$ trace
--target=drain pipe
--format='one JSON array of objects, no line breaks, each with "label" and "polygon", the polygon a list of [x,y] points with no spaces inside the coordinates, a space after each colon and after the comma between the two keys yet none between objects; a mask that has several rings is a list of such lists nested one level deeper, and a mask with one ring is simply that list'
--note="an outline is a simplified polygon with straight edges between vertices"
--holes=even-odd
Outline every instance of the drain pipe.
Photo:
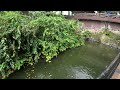
[{"label": "drain pipe", "polygon": [[108,67],[95,79],[110,79],[115,71],[120,62],[120,51],[118,54]]}]

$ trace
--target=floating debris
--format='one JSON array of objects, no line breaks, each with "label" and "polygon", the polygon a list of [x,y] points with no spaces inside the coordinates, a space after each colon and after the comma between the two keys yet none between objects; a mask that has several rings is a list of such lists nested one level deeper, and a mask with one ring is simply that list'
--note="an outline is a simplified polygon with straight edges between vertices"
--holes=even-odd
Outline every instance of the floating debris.
[{"label": "floating debris", "polygon": [[34,70],[30,70],[33,72],[34,72]]},{"label": "floating debris", "polygon": [[50,63],[51,63],[51,61],[47,61]]}]

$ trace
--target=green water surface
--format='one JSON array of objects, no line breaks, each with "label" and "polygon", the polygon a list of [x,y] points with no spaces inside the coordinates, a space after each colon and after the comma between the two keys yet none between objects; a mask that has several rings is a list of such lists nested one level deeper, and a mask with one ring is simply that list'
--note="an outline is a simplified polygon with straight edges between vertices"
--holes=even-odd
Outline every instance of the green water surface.
[{"label": "green water surface", "polygon": [[109,46],[106,46],[102,44],[97,43],[93,43],[87,42],[86,45],[80,47],[69,49],[66,51],[65,52],[61,52],[57,57],[53,58],[51,63],[45,63],[44,61],[40,61],[36,64],[33,66],[28,66],[24,68],[21,68],[21,70],[17,71],[14,73],[10,75],[8,79],[93,79],[98,77],[103,71],[112,61],[115,58],[119,51],[118,50],[114,48],[110,48]]}]

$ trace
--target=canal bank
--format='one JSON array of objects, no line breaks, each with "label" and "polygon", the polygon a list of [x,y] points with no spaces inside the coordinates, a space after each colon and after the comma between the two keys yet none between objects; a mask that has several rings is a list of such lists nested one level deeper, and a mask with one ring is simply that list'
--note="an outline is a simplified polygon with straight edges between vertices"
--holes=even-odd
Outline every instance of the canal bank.
[{"label": "canal bank", "polygon": [[111,78],[112,79],[120,79],[120,63],[117,68]]}]

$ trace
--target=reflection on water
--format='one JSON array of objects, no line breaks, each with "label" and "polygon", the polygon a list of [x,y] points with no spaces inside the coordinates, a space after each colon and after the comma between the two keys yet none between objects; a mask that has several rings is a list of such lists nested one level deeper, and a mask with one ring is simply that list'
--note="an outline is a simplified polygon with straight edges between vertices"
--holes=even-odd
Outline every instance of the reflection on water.
[{"label": "reflection on water", "polygon": [[61,53],[56,57],[53,59],[51,63],[47,63],[40,61],[35,65],[33,66],[29,66],[20,70],[15,72],[16,73],[11,74],[9,78],[7,79],[91,79],[95,78],[100,75],[100,74],[110,63],[115,57],[118,53],[118,50],[109,47],[98,43],[86,43],[86,45],[85,46],[69,49],[66,51]]}]

